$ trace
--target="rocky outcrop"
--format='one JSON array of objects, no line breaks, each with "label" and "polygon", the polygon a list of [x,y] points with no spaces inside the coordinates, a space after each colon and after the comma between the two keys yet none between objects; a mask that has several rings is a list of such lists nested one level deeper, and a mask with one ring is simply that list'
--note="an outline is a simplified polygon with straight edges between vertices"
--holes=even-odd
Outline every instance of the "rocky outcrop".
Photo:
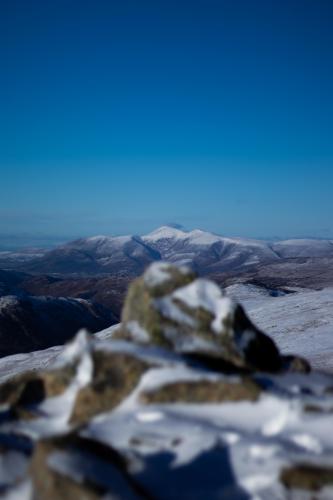
[{"label": "rocky outcrop", "polygon": [[281,355],[273,341],[252,324],[240,306],[226,298],[212,282],[196,278],[192,271],[160,263],[151,267],[130,288],[123,312],[123,325],[95,337],[82,331],[52,359],[44,369],[20,374],[0,385],[0,486],[3,493],[22,499],[49,500],[79,498],[90,500],[101,498],[151,498],[165,500],[176,498],[218,499],[283,498],[328,499],[333,494],[333,440],[332,435],[333,377],[322,373],[305,373],[308,368],[307,362],[296,357]]},{"label": "rocky outcrop", "polygon": [[192,271],[184,267],[176,267],[166,263],[153,263],[141,278],[137,279],[130,287],[125,303],[122,316],[122,327],[116,337],[144,344],[149,343],[168,348],[178,352],[190,354],[198,359],[209,361],[211,359],[215,366],[218,366],[217,360],[221,360],[222,370],[227,366],[236,370],[277,372],[289,367],[297,371],[309,371],[309,365],[302,359],[292,357],[282,358],[273,340],[262,332],[250,321],[242,307],[223,295],[219,287],[209,280],[197,278]]}]

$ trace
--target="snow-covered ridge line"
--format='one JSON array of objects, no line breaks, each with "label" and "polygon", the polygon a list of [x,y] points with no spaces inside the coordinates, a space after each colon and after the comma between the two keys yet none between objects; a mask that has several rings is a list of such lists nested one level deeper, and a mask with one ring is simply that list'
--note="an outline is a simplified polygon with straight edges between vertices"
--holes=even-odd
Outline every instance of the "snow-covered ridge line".
[{"label": "snow-covered ridge line", "polygon": [[139,236],[132,235],[118,236],[114,236],[100,235],[74,241],[62,246],[64,248],[71,246],[77,247],[84,246],[98,247],[99,252],[105,252],[112,251],[115,247],[119,248],[131,242],[144,243],[148,245],[152,245],[162,243],[167,246],[167,240],[173,245],[178,242],[199,247],[208,247],[217,243],[242,247],[246,247],[262,249],[271,254],[272,261],[276,257],[281,258],[310,256],[309,257],[333,255],[333,245],[332,240],[304,238],[299,238],[289,239],[272,242],[268,239],[260,239],[244,237],[230,237],[211,232],[198,229],[187,231],[169,226],[161,226],[150,233]]},{"label": "snow-covered ridge line", "polygon": [[299,239],[273,242],[268,240],[224,236],[199,229],[189,231],[167,226],[163,226],[147,234],[143,235],[109,236],[105,235],[93,236],[72,241],[48,251],[39,256],[24,254],[24,259],[7,252],[0,255],[0,268],[20,270],[26,272],[64,274],[111,274],[126,273],[132,276],[141,274],[150,262],[161,260],[183,265],[188,265],[203,274],[210,274],[233,271],[242,271],[262,265],[273,264],[299,258],[315,259],[320,258],[333,259],[333,246],[331,240]]}]

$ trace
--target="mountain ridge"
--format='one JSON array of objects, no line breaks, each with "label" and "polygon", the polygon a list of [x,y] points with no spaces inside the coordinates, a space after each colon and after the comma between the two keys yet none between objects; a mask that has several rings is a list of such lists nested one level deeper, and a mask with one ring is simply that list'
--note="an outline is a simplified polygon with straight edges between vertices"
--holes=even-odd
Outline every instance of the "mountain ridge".
[{"label": "mountain ridge", "polygon": [[59,274],[113,274],[124,273],[130,276],[137,276],[152,262],[163,259],[170,262],[189,266],[200,273],[216,273],[244,269],[248,270],[258,265],[273,264],[285,259],[333,257],[333,244],[331,240],[304,239],[294,239],[275,241],[236,237],[227,237],[199,229],[188,231],[168,226],[162,226],[147,234],[143,235],[108,236],[100,235],[77,239],[44,252],[38,255],[30,254],[15,259],[16,253],[0,252],[0,268],[5,268],[28,272]]}]

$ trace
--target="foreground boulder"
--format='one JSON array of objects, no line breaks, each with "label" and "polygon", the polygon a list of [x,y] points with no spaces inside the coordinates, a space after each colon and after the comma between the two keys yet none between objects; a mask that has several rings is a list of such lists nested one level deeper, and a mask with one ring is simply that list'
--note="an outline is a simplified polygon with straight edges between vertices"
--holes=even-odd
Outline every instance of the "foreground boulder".
[{"label": "foreground boulder", "polygon": [[141,278],[134,281],[129,290],[125,303],[122,316],[122,328],[117,332],[117,337],[143,344],[153,344],[187,354],[195,358],[210,360],[217,369],[219,359],[222,370],[231,367],[237,370],[276,372],[286,368],[297,371],[309,371],[309,365],[304,360],[290,356],[286,360],[281,356],[277,347],[272,339],[263,333],[250,321],[242,307],[223,295],[219,287],[211,281],[204,279],[198,279],[192,271],[184,267],[178,267],[165,263],[159,262],[151,265]]}]

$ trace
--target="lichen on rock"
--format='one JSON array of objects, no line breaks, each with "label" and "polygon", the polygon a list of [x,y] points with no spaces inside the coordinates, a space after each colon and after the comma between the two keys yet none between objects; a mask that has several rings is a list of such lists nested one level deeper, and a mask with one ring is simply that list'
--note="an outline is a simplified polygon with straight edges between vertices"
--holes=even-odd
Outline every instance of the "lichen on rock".
[{"label": "lichen on rock", "polygon": [[215,403],[243,401],[256,401],[262,391],[261,387],[249,378],[244,377],[236,381],[230,380],[220,380],[212,381],[208,380],[190,381],[182,381],[166,384],[155,390],[145,392],[141,394],[141,401],[147,404],[164,403]]},{"label": "lichen on rock", "polygon": [[86,422],[91,418],[99,413],[112,410],[116,406],[132,391],[138,382],[141,376],[150,366],[148,363],[126,353],[110,353],[99,350],[95,350],[92,354],[93,366],[93,374],[91,382],[78,391],[70,419],[71,424],[82,424]]}]

